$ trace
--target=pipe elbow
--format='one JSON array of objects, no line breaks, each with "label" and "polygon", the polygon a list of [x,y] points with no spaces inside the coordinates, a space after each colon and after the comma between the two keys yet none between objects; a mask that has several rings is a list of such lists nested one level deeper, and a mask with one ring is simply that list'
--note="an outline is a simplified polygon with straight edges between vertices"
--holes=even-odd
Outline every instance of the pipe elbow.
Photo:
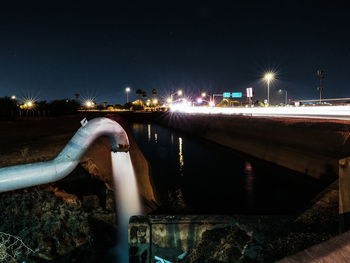
[{"label": "pipe elbow", "polygon": [[130,147],[127,134],[120,124],[108,118],[97,118],[90,121],[84,126],[80,128],[57,157],[53,160],[44,162],[22,165],[0,168],[0,192],[9,191],[33,186],[57,181],[63,178],[72,172],[78,164],[80,160],[94,140],[101,136],[108,136],[110,139],[112,150],[114,152],[128,152]]}]

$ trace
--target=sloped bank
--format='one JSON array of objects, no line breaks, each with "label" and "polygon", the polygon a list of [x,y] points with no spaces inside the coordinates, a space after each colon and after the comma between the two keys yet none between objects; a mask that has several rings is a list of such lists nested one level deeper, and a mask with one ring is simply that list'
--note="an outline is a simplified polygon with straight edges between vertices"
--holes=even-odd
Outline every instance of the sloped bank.
[{"label": "sloped bank", "polygon": [[320,121],[316,122],[305,120],[276,119],[249,117],[241,116],[209,115],[170,113],[165,113],[157,121],[166,126],[197,136],[204,138],[261,159],[290,169],[321,180],[331,181],[337,177],[338,173],[338,160],[350,155],[350,143],[348,139],[350,134],[350,125],[345,123]]}]

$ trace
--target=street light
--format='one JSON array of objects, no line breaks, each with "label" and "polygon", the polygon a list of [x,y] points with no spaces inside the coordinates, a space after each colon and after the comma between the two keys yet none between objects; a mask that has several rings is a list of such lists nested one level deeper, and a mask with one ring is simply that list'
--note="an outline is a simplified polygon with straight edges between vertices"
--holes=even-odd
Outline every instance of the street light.
[{"label": "street light", "polygon": [[127,97],[126,102],[128,103],[129,102],[128,95],[131,90],[131,88],[130,87],[126,87],[125,89],[126,93],[126,99]]},{"label": "street light", "polygon": [[167,99],[167,101],[171,101],[167,103],[172,103],[173,101],[173,97],[174,95],[181,96],[183,95],[183,91],[182,90],[178,90],[178,91],[172,94],[171,94],[169,99]]},{"label": "street light", "polygon": [[202,92],[201,95],[203,98],[206,97],[207,93],[206,95],[206,92]]},{"label": "street light", "polygon": [[270,82],[273,81],[275,76],[273,72],[267,72],[266,74],[265,72],[264,79],[267,83],[267,105],[269,105],[270,94],[269,93],[270,86]]},{"label": "street light", "polygon": [[16,98],[15,94],[14,96],[13,94],[11,97],[12,100],[15,100]]},{"label": "street light", "polygon": [[26,104],[28,108],[29,108],[33,107],[34,103],[31,101],[27,101]]},{"label": "street light", "polygon": [[287,90],[278,89],[280,90],[277,92],[282,93],[284,90],[285,94],[285,105],[287,105],[288,97],[287,93],[288,95]]},{"label": "street light", "polygon": [[90,108],[94,107],[94,102],[91,100],[86,100],[84,103],[84,105],[88,108]]}]

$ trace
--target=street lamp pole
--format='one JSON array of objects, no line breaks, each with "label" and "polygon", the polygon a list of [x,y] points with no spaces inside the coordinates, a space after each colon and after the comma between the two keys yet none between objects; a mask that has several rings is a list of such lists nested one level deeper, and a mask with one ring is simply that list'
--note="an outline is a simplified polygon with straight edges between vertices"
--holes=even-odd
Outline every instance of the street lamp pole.
[{"label": "street lamp pole", "polygon": [[267,82],[267,103],[269,106],[269,101],[270,97],[269,93],[270,83],[270,79],[268,79]]},{"label": "street lamp pole", "polygon": [[269,91],[270,87],[270,83],[274,78],[274,73],[272,72],[267,72],[269,73],[265,73],[264,78],[264,79],[267,83],[267,105],[269,105],[270,97],[270,93]]},{"label": "street lamp pole", "polygon": [[131,88],[130,87],[126,87],[125,89],[126,93],[126,101],[128,104],[129,100],[128,95],[131,90]]},{"label": "street lamp pole", "polygon": [[287,96],[288,93],[286,89],[285,91],[285,105],[287,105],[288,101],[288,94]]}]

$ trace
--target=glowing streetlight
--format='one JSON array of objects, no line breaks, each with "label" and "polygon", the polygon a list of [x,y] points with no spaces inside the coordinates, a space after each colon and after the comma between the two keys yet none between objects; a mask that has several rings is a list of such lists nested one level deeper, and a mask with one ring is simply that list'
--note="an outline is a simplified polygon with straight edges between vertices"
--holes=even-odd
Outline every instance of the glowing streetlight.
[{"label": "glowing streetlight", "polygon": [[16,98],[15,94],[14,96],[13,94],[11,97],[12,100],[15,100]]},{"label": "glowing streetlight", "polygon": [[270,82],[274,80],[275,74],[272,72],[267,72],[266,74],[265,72],[264,79],[267,83],[267,104],[269,105],[270,94],[269,93],[270,86]]},{"label": "glowing streetlight", "polygon": [[183,91],[182,90],[178,90],[177,93],[178,96],[182,96],[183,95]]},{"label": "glowing streetlight", "polygon": [[126,93],[126,99],[127,97],[126,102],[128,103],[129,102],[128,95],[131,90],[131,88],[130,87],[126,87],[125,89]]},{"label": "glowing streetlight", "polygon": [[172,102],[172,98],[167,98],[166,102],[169,104],[173,103]]},{"label": "glowing streetlight", "polygon": [[94,106],[94,102],[90,100],[86,100],[84,103],[85,106],[89,108],[92,108]]},{"label": "glowing streetlight", "polygon": [[207,96],[206,92],[202,92],[201,95],[203,98]]},{"label": "glowing streetlight", "polygon": [[153,99],[152,102],[154,105],[158,104],[158,100],[157,99]]}]

